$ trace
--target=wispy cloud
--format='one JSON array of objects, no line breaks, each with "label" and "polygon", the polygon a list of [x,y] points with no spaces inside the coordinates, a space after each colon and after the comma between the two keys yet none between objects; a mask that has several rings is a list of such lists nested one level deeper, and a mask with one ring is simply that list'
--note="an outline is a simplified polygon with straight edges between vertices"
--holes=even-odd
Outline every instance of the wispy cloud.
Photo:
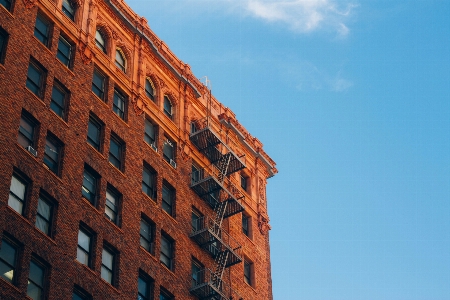
[{"label": "wispy cloud", "polygon": [[301,91],[322,90],[326,90],[336,92],[344,92],[350,89],[354,85],[353,81],[347,78],[343,74],[342,66],[337,71],[329,72],[320,68],[308,61],[291,61],[291,64],[281,63],[279,65],[280,74],[284,80],[297,89]]},{"label": "wispy cloud", "polygon": [[337,0],[286,0],[282,1],[270,0],[247,0],[246,9],[254,16],[265,20],[269,22],[280,22],[285,24],[295,31],[305,33],[321,30],[334,31],[338,36],[345,37],[350,31],[346,23],[350,20],[356,4],[347,0],[335,1]]}]

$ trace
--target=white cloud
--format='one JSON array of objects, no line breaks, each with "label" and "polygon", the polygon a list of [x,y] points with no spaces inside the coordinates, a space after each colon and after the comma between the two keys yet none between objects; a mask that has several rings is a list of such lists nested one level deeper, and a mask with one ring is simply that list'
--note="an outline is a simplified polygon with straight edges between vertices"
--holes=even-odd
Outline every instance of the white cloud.
[{"label": "white cloud", "polygon": [[285,24],[295,31],[305,33],[321,30],[334,31],[337,35],[342,37],[348,35],[349,29],[346,24],[349,20],[356,5],[351,3],[347,0],[335,1],[337,0],[286,0],[282,1],[270,0],[247,0],[246,8],[251,15],[265,20],[269,22],[280,22]]}]

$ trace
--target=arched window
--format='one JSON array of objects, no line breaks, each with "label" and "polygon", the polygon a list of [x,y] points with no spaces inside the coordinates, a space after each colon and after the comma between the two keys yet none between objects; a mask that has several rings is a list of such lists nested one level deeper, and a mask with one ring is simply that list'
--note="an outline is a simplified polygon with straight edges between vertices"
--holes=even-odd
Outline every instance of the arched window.
[{"label": "arched window", "polygon": [[105,35],[99,30],[101,29],[97,29],[96,31],[95,40],[96,46],[102,50],[102,52],[107,53],[106,48],[106,40]]},{"label": "arched window", "polygon": [[126,62],[125,57],[121,50],[119,48],[117,49],[116,50],[116,55],[115,62],[116,66],[120,69],[125,73],[126,71]]},{"label": "arched window", "polygon": [[63,0],[62,6],[62,10],[65,15],[73,21],[74,21],[75,18],[76,8],[75,4],[72,1],[68,0]]},{"label": "arched window", "polygon": [[164,96],[164,114],[170,118],[171,120],[173,117],[173,109],[172,104],[168,96]]},{"label": "arched window", "polygon": [[154,103],[155,101],[155,91],[152,83],[148,77],[145,82],[145,90],[146,96],[152,100]]}]

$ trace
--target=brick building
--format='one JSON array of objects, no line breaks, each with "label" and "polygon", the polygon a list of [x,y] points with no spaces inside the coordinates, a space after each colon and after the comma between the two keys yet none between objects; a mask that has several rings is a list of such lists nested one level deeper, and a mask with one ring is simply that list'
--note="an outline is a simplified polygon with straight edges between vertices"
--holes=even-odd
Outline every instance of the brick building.
[{"label": "brick building", "polygon": [[179,60],[149,28],[146,20],[135,13],[121,0],[0,0],[0,116],[2,132],[0,140],[0,299],[146,299],[272,299],[267,209],[265,192],[267,179],[277,172],[275,164],[263,150],[261,143],[241,126],[232,112],[212,96],[208,88],[193,75],[188,65]]}]

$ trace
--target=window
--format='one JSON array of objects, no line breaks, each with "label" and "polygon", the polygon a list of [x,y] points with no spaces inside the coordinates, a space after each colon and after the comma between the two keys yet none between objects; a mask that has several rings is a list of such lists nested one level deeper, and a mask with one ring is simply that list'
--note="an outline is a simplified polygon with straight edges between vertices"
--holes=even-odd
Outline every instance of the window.
[{"label": "window", "polygon": [[11,0],[0,0],[0,4],[3,5],[9,12],[11,9],[11,4],[12,6]]},{"label": "window", "polygon": [[155,151],[157,149],[156,144],[156,136],[157,138],[156,131],[157,130],[156,126],[147,119],[145,119],[145,127],[144,138],[145,142],[153,147],[154,147]]},{"label": "window", "polygon": [[163,233],[161,235],[161,243],[160,260],[167,268],[173,271],[173,266],[174,246],[174,242],[170,237]]},{"label": "window", "polygon": [[50,170],[57,175],[59,175],[60,171],[60,163],[62,154],[63,144],[51,134],[49,132],[47,135],[44,156],[44,163],[49,169]]},{"label": "window", "polygon": [[197,125],[195,121],[192,121],[190,124],[190,133],[193,134],[198,131],[198,129]]},{"label": "window", "polygon": [[172,104],[168,96],[164,96],[164,114],[171,119],[173,119]]},{"label": "window", "polygon": [[77,258],[78,261],[83,264],[89,267],[91,267],[92,256],[91,251],[92,253],[93,234],[92,234],[88,231],[86,229],[80,228],[78,234]]},{"label": "window", "polygon": [[194,259],[192,259],[191,267],[192,283],[192,287],[196,286],[202,283],[203,283],[203,270],[204,268],[201,263]]},{"label": "window", "polygon": [[71,19],[73,22],[75,18],[76,8],[73,2],[69,0],[63,0],[62,6],[62,10],[65,15],[70,19]]},{"label": "window", "polygon": [[109,156],[109,162],[113,165],[118,169],[122,171],[123,171],[124,160],[124,156],[125,144],[118,136],[113,133],[111,133],[110,141]]},{"label": "window", "polygon": [[94,172],[90,167],[86,166],[85,166],[84,170],[83,179],[82,192],[82,196],[85,198],[94,206],[96,205],[98,184],[99,179],[99,175]]},{"label": "window", "polygon": [[90,145],[94,147],[97,151],[101,151],[101,142],[102,132],[104,124],[94,116],[90,114],[88,126],[87,141]]},{"label": "window", "polygon": [[240,177],[240,182],[241,188],[245,191],[247,191],[248,185],[248,177],[245,176],[241,174],[239,175]]},{"label": "window", "polygon": [[100,99],[104,100],[105,88],[106,76],[101,73],[96,69],[94,69],[92,86],[92,90],[96,96],[97,95]]},{"label": "window", "polygon": [[138,282],[138,295],[137,299],[140,300],[148,300],[153,299],[153,283],[154,281],[146,274],[141,271],[139,275]]},{"label": "window", "polygon": [[115,65],[121,70],[125,73],[126,71],[126,61],[125,56],[122,51],[121,49],[116,49],[115,61]]},{"label": "window", "polygon": [[101,275],[102,280],[103,279],[112,285],[115,285],[114,281],[115,261],[115,255],[116,257],[115,251],[114,251],[107,247],[104,247],[102,253]]},{"label": "window", "polygon": [[95,42],[97,47],[102,50],[105,54],[107,53],[106,48],[106,42],[105,35],[100,31],[102,30],[98,29],[96,31]]},{"label": "window", "polygon": [[39,300],[44,299],[45,294],[44,291],[44,283],[46,275],[46,269],[44,265],[40,263],[33,257],[30,263],[30,269],[28,279],[27,296],[35,300]]},{"label": "window", "polygon": [[18,137],[18,143],[24,147],[24,148],[31,147],[35,147],[35,136],[37,132],[37,123],[35,119],[30,115],[27,112],[23,111],[21,116]]},{"label": "window", "polygon": [[170,300],[174,299],[174,296],[165,289],[162,287],[160,287],[160,291],[159,300]]},{"label": "window", "polygon": [[196,183],[202,179],[203,179],[203,169],[201,169],[196,165],[192,164],[192,166],[191,171],[192,169],[191,178],[191,183],[192,185]]},{"label": "window", "polygon": [[120,193],[118,193],[116,189],[111,186],[108,186],[106,192],[105,214],[106,218],[108,219],[115,224],[118,225],[119,221],[118,214],[119,216],[119,209],[121,196]]},{"label": "window", "polygon": [[15,271],[17,267],[18,245],[5,237],[3,237],[0,247],[0,276],[7,281],[13,284],[15,283],[16,276]]},{"label": "window", "polygon": [[27,183],[23,180],[16,174],[13,174],[11,181],[10,190],[9,194],[8,205],[17,212],[22,215],[24,213],[25,197],[26,197]]},{"label": "window", "polygon": [[243,213],[242,216],[242,231],[246,236],[250,237],[250,230],[251,218]]},{"label": "window", "polygon": [[64,37],[60,36],[58,44],[57,57],[63,64],[69,68],[71,68],[72,47],[72,46]]},{"label": "window", "polygon": [[171,187],[165,182],[163,182],[162,189],[162,209],[168,213],[170,215],[174,217],[175,215],[174,207],[175,201],[175,190]]},{"label": "window", "polygon": [[145,81],[145,90],[146,96],[152,100],[154,103],[155,101],[155,90],[153,84],[149,78],[148,77]]},{"label": "window", "polygon": [[[6,51],[7,42],[9,37],[8,33],[0,27],[0,64],[3,64],[4,62]],[[5,1],[7,0],[0,0],[1,5]]]},{"label": "window", "polygon": [[194,208],[192,209],[191,222],[192,228],[192,232],[195,232],[203,228],[201,223],[203,219],[201,218],[203,217],[201,213]]},{"label": "window", "polygon": [[46,71],[36,62],[32,61],[30,61],[28,69],[26,85],[27,88],[37,96],[40,98],[43,98],[44,92],[44,84],[46,75]]},{"label": "window", "polygon": [[154,253],[154,243],[155,229],[155,225],[153,222],[149,221],[145,218],[141,217],[140,230],[140,245],[150,253],[153,255]]},{"label": "window", "polygon": [[143,192],[153,199],[156,200],[156,176],[157,174],[155,170],[146,164],[144,163],[143,171],[142,188]]},{"label": "window", "polygon": [[40,196],[38,202],[36,221],[35,226],[44,233],[49,236],[53,235],[52,234],[53,208],[54,207],[53,203],[48,200],[41,195]]},{"label": "window", "polygon": [[72,297],[72,300],[91,300],[92,298],[90,295],[81,288],[77,286],[74,286]]},{"label": "window", "polygon": [[113,106],[113,111],[123,120],[125,120],[126,99],[124,95],[122,93],[115,89],[114,92],[113,101],[114,99]]},{"label": "window", "polygon": [[244,259],[244,281],[248,284],[252,286],[253,286],[253,280],[252,276],[253,270],[253,263],[249,262],[248,260]]},{"label": "window", "polygon": [[34,36],[46,46],[48,47],[49,45],[50,25],[50,22],[45,18],[39,14],[38,13],[36,20],[34,32]]},{"label": "window", "polygon": [[163,145],[163,159],[170,163],[172,166],[172,167],[176,168],[175,157],[175,143],[168,139],[167,138]]},{"label": "window", "polygon": [[51,99],[50,106],[51,110],[64,120],[66,120],[66,109],[69,96],[69,94],[67,90],[60,84],[55,82],[53,86]]}]

